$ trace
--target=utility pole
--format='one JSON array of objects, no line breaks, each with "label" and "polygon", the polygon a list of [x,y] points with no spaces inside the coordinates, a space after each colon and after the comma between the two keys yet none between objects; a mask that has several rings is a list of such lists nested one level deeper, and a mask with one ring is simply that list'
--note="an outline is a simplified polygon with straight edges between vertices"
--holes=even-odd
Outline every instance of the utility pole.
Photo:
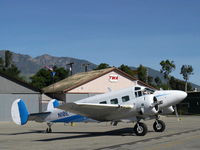
[{"label": "utility pole", "polygon": [[72,70],[72,65],[75,63],[72,62],[65,65],[69,65],[70,67],[69,71],[70,69],[70,73],[71,77],[73,73]]},{"label": "utility pole", "polygon": [[82,64],[83,67],[85,67],[85,72],[89,71],[88,70],[88,66],[91,64]]}]

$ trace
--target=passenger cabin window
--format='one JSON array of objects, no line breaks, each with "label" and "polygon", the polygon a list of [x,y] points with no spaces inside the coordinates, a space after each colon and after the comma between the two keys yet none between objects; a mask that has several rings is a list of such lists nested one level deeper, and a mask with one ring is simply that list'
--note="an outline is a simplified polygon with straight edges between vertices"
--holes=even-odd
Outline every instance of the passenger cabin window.
[{"label": "passenger cabin window", "polygon": [[112,99],[110,100],[111,104],[118,104],[118,99],[116,98],[114,99]]},{"label": "passenger cabin window", "polygon": [[135,97],[139,97],[142,96],[142,91],[139,91],[135,92]]},{"label": "passenger cabin window", "polygon": [[107,104],[107,102],[106,101],[102,101],[102,102],[99,103],[101,104]]},{"label": "passenger cabin window", "polygon": [[130,100],[129,96],[123,96],[122,98],[122,102],[126,102]]}]

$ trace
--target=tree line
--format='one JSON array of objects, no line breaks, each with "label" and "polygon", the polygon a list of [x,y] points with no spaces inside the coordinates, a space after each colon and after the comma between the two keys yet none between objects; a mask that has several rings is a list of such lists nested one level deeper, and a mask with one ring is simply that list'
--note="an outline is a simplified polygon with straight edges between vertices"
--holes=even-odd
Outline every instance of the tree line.
[{"label": "tree line", "polygon": [[9,51],[5,51],[5,55],[4,58],[1,58],[0,56],[0,72],[4,72],[3,73],[13,77],[15,78],[22,79],[22,77],[20,77],[20,71],[17,67],[12,61],[12,53]]},{"label": "tree line", "polygon": [[[142,65],[141,65],[134,70],[132,69],[128,66],[123,64],[119,67],[117,68],[125,72],[131,76],[137,78],[142,81],[154,87],[159,89],[161,88],[165,90],[169,89],[178,90],[189,91],[193,90],[191,84],[189,83],[188,82],[190,75],[193,75],[193,67],[190,65],[182,65],[181,69],[180,74],[182,74],[183,78],[185,81],[185,82],[174,77],[169,74],[173,73],[171,72],[175,70],[176,66],[174,62],[167,59],[160,62],[161,69],[160,70],[160,71],[163,75],[166,82],[162,82],[162,81],[158,76],[154,78],[148,74],[148,68]],[[111,67],[107,64],[103,63],[99,65],[98,64],[97,69],[103,69]]]},{"label": "tree line", "polygon": [[[123,64],[117,68],[119,69],[133,77],[137,78],[142,81],[156,88],[169,89],[183,90],[188,91],[192,90],[192,87],[190,83],[188,83],[190,75],[193,75],[193,67],[190,65],[182,65],[180,72],[180,74],[182,74],[184,81],[182,81],[170,75],[176,68],[174,61],[171,61],[167,59],[160,62],[160,66],[161,66],[160,72],[163,74],[164,78],[167,82],[162,82],[162,80],[158,77],[153,78],[153,77],[148,74],[148,68],[142,65],[141,65],[134,70],[128,66]],[[68,77],[69,75],[70,70],[66,70],[65,68],[61,67],[55,67],[57,66],[50,67],[46,67],[42,68],[34,75],[30,77],[30,84],[31,84],[36,87],[41,89],[42,88],[48,86],[52,84]],[[20,76],[20,71],[14,63],[13,64],[12,57],[12,53],[9,51],[5,51],[5,57],[3,58],[0,57],[0,72],[3,72],[8,75],[21,80],[25,80],[24,77]],[[106,69],[111,67],[109,64],[105,63],[100,63],[94,70]]]}]

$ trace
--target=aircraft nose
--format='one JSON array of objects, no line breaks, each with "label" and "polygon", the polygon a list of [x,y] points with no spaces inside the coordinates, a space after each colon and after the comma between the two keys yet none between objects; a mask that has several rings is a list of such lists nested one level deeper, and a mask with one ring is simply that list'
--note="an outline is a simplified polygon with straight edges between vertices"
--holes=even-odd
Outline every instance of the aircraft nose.
[{"label": "aircraft nose", "polygon": [[178,100],[180,101],[184,100],[187,96],[187,93],[183,91],[178,91],[177,96]]},{"label": "aircraft nose", "polygon": [[183,91],[181,91],[181,94],[180,94],[183,100],[184,99],[187,97],[187,93]]}]

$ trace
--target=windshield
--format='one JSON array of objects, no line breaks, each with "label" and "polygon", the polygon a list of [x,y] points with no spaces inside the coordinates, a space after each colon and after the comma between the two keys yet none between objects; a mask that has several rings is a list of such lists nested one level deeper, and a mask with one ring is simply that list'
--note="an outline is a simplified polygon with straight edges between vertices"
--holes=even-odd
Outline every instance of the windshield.
[{"label": "windshield", "polygon": [[152,94],[156,91],[155,90],[148,88],[135,87],[135,97],[142,97],[140,96]]},{"label": "windshield", "polygon": [[143,93],[145,95],[149,94],[153,94],[155,91],[155,90],[148,88],[144,88]]}]

